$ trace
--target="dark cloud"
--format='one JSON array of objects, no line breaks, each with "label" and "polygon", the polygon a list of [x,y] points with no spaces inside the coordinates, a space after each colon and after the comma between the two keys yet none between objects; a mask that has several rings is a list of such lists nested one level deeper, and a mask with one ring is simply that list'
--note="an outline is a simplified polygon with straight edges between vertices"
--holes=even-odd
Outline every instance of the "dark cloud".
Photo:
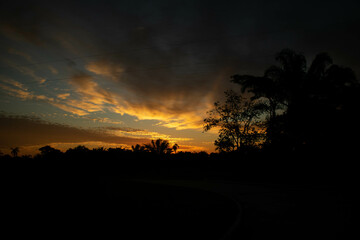
[{"label": "dark cloud", "polygon": [[[360,49],[358,45],[360,37],[357,27],[360,21],[360,16],[357,11],[358,1],[264,1],[162,1],[101,1],[52,2],[29,2],[25,5],[12,3],[1,18],[1,22],[21,35],[29,42],[52,41],[54,46],[60,46],[73,54],[87,56],[100,53],[98,57],[88,57],[68,61],[69,66],[75,68],[81,66],[80,62],[107,70],[93,73],[108,77],[118,84],[118,89],[110,89],[119,94],[131,106],[142,106],[149,109],[159,109],[170,113],[189,112],[194,111],[219,98],[226,89],[235,87],[229,81],[231,75],[238,73],[243,74],[262,74],[266,67],[274,63],[274,54],[287,46],[310,57],[324,51],[331,53],[335,63],[348,66],[360,73],[359,59]],[[105,96],[109,103],[112,97],[105,91],[98,94]],[[86,83],[79,78],[73,82],[80,86]]]},{"label": "dark cloud", "polygon": [[42,11],[41,6],[35,5],[29,1],[18,4],[14,2],[5,4],[4,2],[0,5],[2,10],[0,10],[0,32],[10,38],[18,40],[23,39],[35,44],[40,45],[44,43],[41,35],[41,31],[40,27],[43,20],[47,17],[45,11]]},{"label": "dark cloud", "polygon": [[129,145],[148,142],[150,140],[143,138],[144,139],[125,137],[121,137],[109,134],[103,131],[78,128],[65,125],[49,123],[37,118],[21,116],[8,116],[1,114],[0,117],[0,147],[7,148],[17,146],[25,146],[46,144],[53,143],[76,143],[97,141],[106,143],[125,144]]}]

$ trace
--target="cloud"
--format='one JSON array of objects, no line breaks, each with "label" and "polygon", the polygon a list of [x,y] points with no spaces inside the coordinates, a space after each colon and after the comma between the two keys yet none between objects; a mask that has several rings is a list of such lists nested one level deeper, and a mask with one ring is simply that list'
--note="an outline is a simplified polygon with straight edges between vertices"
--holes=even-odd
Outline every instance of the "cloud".
[{"label": "cloud", "polygon": [[84,73],[78,73],[73,76],[70,81],[70,84],[74,86],[77,93],[81,95],[81,99],[82,101],[97,105],[110,104],[114,104],[114,100],[111,92],[104,89],[99,86],[96,82],[92,80],[92,76],[89,75]]},{"label": "cloud", "polygon": [[31,63],[35,63],[34,62],[31,56],[28,54],[24,52],[17,50],[13,48],[9,48],[8,51],[11,54],[23,57],[25,59],[29,62]]},{"label": "cloud", "polygon": [[[169,128],[184,129],[201,129],[203,117],[207,110],[211,107],[217,93],[210,90],[222,88],[217,86],[217,81],[209,86],[207,91],[201,92],[205,87],[198,89],[194,87],[182,91],[168,86],[162,86],[162,93],[158,93],[159,90],[154,86],[147,85],[148,91],[145,96],[138,91],[133,91],[131,85],[131,80],[124,80],[120,77],[119,82],[115,82],[111,81],[112,86],[109,91],[95,82],[94,77],[83,72],[78,72],[72,76],[69,82],[71,84],[76,95],[72,94],[72,98],[64,98],[64,104],[73,108],[82,110],[81,115],[85,112],[91,113],[108,111],[117,113],[122,115],[127,114],[135,117],[140,120],[155,120],[159,121],[158,125],[164,126]],[[118,75],[112,75],[114,80]],[[106,70],[104,74],[111,74]],[[75,110],[70,112],[78,114]],[[199,92],[197,95],[192,92]],[[102,84],[106,83],[102,80]]]},{"label": "cloud", "polygon": [[157,132],[139,129],[137,129],[126,127],[113,127],[109,126],[111,127],[103,127],[99,129],[101,129],[111,133],[112,134],[119,136],[129,137],[136,138],[142,138],[157,139],[161,138],[169,141],[172,143],[180,141],[184,142],[185,141],[190,141],[194,139],[190,138],[183,138],[173,137],[170,135]]},{"label": "cloud", "polygon": [[105,127],[101,127],[101,129],[113,131],[129,132],[135,132],[144,131],[140,129],[136,129],[128,127],[120,127],[109,126]]},{"label": "cloud", "polygon": [[190,145],[185,145],[181,144],[180,146],[179,144],[179,150],[178,148],[177,152],[183,151],[184,152],[196,152],[205,151],[209,151],[209,149],[205,147],[196,146]]},{"label": "cloud", "polygon": [[119,79],[124,70],[122,66],[118,63],[107,60],[102,59],[102,60],[93,61],[89,63],[85,66],[86,70],[93,73],[111,78],[111,79],[115,80]]},{"label": "cloud", "polygon": [[74,107],[66,105],[66,104],[54,102],[51,102],[49,103],[56,107],[57,107],[62,110],[67,112],[81,116],[87,115],[88,113],[87,111]]},{"label": "cloud", "polygon": [[[336,4],[328,2],[322,3],[306,1],[295,3],[280,1],[273,3],[262,1],[238,1],[227,4],[217,1],[194,1],[190,3],[179,4],[174,8],[165,1],[159,1],[156,5],[133,2],[89,5],[84,9],[82,1],[74,3],[42,4],[25,3],[21,5],[8,3],[9,7],[3,7],[0,30],[8,37],[41,46],[53,53],[61,52],[61,56],[67,56],[68,69],[73,76],[69,82],[74,89],[70,96],[58,95],[58,99],[52,101],[48,99],[49,103],[65,111],[82,116],[96,112],[108,111],[135,116],[141,120],[150,119],[159,121],[158,125],[170,128],[183,129],[193,128],[200,129],[204,115],[214,102],[220,98],[226,89],[237,87],[229,82],[231,74],[263,74],[263,70],[273,63],[272,55],[283,48],[288,47],[313,53],[330,50],[357,58],[359,51],[357,47],[359,36],[352,30],[358,21],[358,15],[350,0],[339,12]],[[8,92],[24,99],[36,98],[24,89],[14,88]],[[32,69],[17,67],[19,71],[42,82],[44,78],[38,77]],[[26,58],[25,51],[12,50],[12,53]],[[60,70],[52,71],[55,75]]]},{"label": "cloud", "polygon": [[21,83],[10,78],[2,77],[0,77],[0,80],[7,84],[4,84],[0,83],[0,89],[1,89],[5,90],[7,94],[21,99],[24,100],[36,100],[45,101],[50,103],[54,103],[54,98],[48,97],[44,95],[37,95],[30,91]]},{"label": "cloud", "polygon": [[25,89],[23,89],[16,87],[15,88],[4,84],[0,83],[0,87],[1,89],[6,91],[7,94],[21,99],[24,100],[33,99],[35,96],[31,93],[29,92]]},{"label": "cloud", "polygon": [[87,116],[83,117],[86,118],[95,122],[106,123],[114,124],[119,125],[125,124],[124,123],[124,122],[108,118],[104,117],[100,118],[101,117],[85,117]]},{"label": "cloud", "polygon": [[62,93],[64,94],[59,94],[58,93],[57,98],[63,99],[63,100],[68,98],[70,95],[70,93]]},{"label": "cloud", "polygon": [[38,33],[38,29],[35,25],[28,28],[25,28],[20,25],[20,20],[8,19],[8,22],[4,22],[0,23],[0,32],[7,37],[16,41],[21,42],[25,39],[25,40],[33,43],[37,45],[41,45],[43,42]]},{"label": "cloud", "polygon": [[39,101],[46,102],[64,111],[79,115],[80,116],[87,115],[88,111],[83,110],[77,107],[70,106],[67,104],[51,97],[50,97],[43,95],[38,95],[30,91],[26,88],[25,89],[24,85],[14,80],[10,79],[2,78],[1,81],[6,83],[9,85],[7,85],[0,83],[0,89],[4,90],[7,94],[14,97],[19,98],[24,101],[27,100],[34,100]]},{"label": "cloud", "polygon": [[44,77],[38,76],[35,70],[29,67],[25,66],[23,66],[19,65],[12,61],[6,58],[1,57],[0,60],[10,67],[21,73],[21,74],[29,76],[39,83],[43,83],[47,80]]},{"label": "cloud", "polygon": [[3,82],[15,87],[25,91],[29,90],[23,85],[23,84],[10,78],[5,77],[1,76],[0,79]]},{"label": "cloud", "polygon": [[[108,110],[120,114],[126,114],[137,117],[140,120],[157,120],[161,121],[159,125],[178,129],[197,128],[202,124],[202,117],[198,115],[198,112],[194,112],[194,109],[182,107],[183,104],[196,104],[184,101],[184,97],[179,95],[172,97],[166,93],[162,95],[167,95],[167,99],[158,99],[155,97],[148,99],[142,99],[138,101],[132,101],[128,98],[125,98],[115,91],[106,90],[93,80],[93,77],[84,73],[78,73],[71,78],[70,83],[74,87],[74,91],[79,95],[79,98],[74,99],[66,99],[66,105],[88,112],[95,112]],[[200,107],[208,106],[208,102],[204,102]],[[136,95],[131,96],[136,98]]]},{"label": "cloud", "polygon": [[125,144],[130,146],[138,143],[140,144],[149,142],[149,138],[134,138],[122,136],[117,136],[108,132],[96,130],[78,128],[65,125],[49,123],[37,118],[22,116],[8,116],[1,114],[0,117],[0,147],[7,148],[17,146],[27,146],[54,143],[100,142],[114,144]]},{"label": "cloud", "polygon": [[49,70],[50,70],[52,74],[58,74],[59,72],[56,68],[50,65],[47,66]]}]

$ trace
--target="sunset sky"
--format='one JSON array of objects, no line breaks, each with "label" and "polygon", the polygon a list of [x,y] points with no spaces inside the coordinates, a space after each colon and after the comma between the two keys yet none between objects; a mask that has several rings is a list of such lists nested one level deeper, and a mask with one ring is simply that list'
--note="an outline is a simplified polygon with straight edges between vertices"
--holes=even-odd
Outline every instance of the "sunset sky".
[{"label": "sunset sky", "polygon": [[285,47],[304,53],[309,63],[318,52],[328,52],[336,64],[350,67],[360,76],[360,33],[360,15],[357,1],[186,1],[88,1],[12,1],[0,3],[0,152],[9,153],[11,147],[20,147],[20,154],[35,154],[38,148],[47,144],[62,150],[79,145],[85,145],[90,148],[102,146],[107,147],[130,147],[135,144],[148,143],[150,139],[161,138],[178,143],[181,151],[214,151],[213,141],[218,137],[216,132],[203,133],[203,119],[214,102],[221,99],[225,90],[230,89],[238,90],[239,86],[230,83],[230,76],[236,74],[247,74],[262,75],[265,68],[274,63],[274,55]]}]

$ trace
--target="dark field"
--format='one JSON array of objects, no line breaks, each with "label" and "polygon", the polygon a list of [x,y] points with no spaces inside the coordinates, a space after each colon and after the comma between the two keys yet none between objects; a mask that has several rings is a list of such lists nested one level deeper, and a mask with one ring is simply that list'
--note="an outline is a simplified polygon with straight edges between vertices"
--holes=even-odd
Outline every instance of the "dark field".
[{"label": "dark field", "polygon": [[[140,239],[146,238],[165,239],[349,239],[354,228],[353,213],[355,183],[348,178],[342,178],[340,174],[336,176],[328,169],[315,177],[316,170],[306,171],[300,167],[296,168],[288,168],[287,172],[264,166],[255,168],[239,164],[211,162],[170,162],[158,161],[127,164],[110,162],[101,164],[97,170],[112,169],[113,176],[51,176],[11,177],[4,182],[5,190],[7,224],[14,229],[15,236],[24,232],[41,237],[57,236],[62,237]],[[92,173],[94,164],[82,162],[71,168],[79,173]],[[50,169],[56,170],[63,169],[64,164],[56,166],[52,164]]]}]

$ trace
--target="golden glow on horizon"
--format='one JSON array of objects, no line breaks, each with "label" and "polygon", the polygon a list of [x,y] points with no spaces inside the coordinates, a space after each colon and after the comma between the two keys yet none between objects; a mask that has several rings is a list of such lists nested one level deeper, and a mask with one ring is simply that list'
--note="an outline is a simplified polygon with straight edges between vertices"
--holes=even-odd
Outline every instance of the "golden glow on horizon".
[{"label": "golden glow on horizon", "polygon": [[[19,146],[19,156],[27,155],[31,155],[33,156],[39,153],[39,148],[44,147],[42,146],[48,145],[65,153],[69,148],[73,148],[82,145],[86,147],[91,150],[95,148],[104,147],[105,149],[114,148],[122,148],[130,150],[132,145],[126,144],[122,144],[108,143],[96,141],[92,141],[88,142],[84,142],[64,143],[53,143],[37,145],[23,146]],[[211,150],[204,147],[189,145],[179,144],[179,148],[176,152],[197,152],[204,151],[210,153]],[[10,154],[11,150],[10,148],[0,148],[0,151],[4,154]],[[174,144],[172,141],[170,144]]]}]

